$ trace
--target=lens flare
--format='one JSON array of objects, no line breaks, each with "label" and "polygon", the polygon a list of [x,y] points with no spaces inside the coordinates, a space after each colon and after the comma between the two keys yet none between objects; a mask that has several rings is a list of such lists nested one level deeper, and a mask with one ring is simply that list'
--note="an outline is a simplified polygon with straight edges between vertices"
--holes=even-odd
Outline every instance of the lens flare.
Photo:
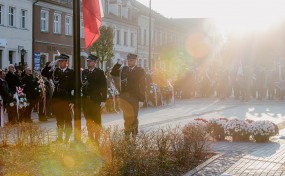
[{"label": "lens flare", "polygon": [[191,33],[186,40],[186,48],[187,52],[195,58],[202,58],[206,57],[209,53],[210,47],[206,37],[201,33]]},{"label": "lens flare", "polygon": [[75,164],[75,162],[73,158],[69,156],[64,156],[63,159],[64,165],[69,168],[73,168]]}]

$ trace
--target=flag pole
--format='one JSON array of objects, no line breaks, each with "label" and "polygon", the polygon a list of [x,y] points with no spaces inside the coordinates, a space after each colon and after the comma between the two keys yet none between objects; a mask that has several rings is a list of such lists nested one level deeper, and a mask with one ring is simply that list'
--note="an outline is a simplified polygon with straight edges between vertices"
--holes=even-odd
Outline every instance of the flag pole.
[{"label": "flag pole", "polygon": [[73,0],[73,46],[74,44],[73,53],[73,59],[75,75],[75,87],[74,94],[75,98],[74,107],[74,141],[76,142],[81,141],[81,97],[80,88],[81,83],[80,78],[80,0]]}]

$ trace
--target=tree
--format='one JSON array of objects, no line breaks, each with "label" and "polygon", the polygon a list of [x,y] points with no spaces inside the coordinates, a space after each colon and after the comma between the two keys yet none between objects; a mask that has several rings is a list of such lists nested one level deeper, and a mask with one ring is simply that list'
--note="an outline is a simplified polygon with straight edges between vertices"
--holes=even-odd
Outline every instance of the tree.
[{"label": "tree", "polygon": [[100,64],[100,68],[103,69],[103,64],[105,61],[109,61],[114,56],[113,49],[114,44],[113,41],[114,37],[113,30],[111,27],[103,26],[100,29],[100,38],[91,46],[90,51],[96,55],[99,59]]}]

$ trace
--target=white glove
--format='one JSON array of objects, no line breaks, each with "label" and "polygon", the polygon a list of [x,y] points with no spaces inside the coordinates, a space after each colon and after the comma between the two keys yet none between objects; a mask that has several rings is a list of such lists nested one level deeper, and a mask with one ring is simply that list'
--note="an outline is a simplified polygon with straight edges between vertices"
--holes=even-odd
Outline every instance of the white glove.
[{"label": "white glove", "polygon": [[122,65],[124,63],[124,59],[119,59],[118,62],[118,64]]},{"label": "white glove", "polygon": [[49,65],[49,67],[53,67],[53,66],[57,65],[57,59],[56,61],[52,61]]},{"label": "white glove", "polygon": [[145,102],[139,102],[139,106],[140,108],[143,107],[144,103]]},{"label": "white glove", "polygon": [[101,105],[101,108],[105,107],[105,102],[101,102],[100,107]]},{"label": "white glove", "polygon": [[74,106],[75,105],[71,103],[69,104],[70,110],[72,110]]}]

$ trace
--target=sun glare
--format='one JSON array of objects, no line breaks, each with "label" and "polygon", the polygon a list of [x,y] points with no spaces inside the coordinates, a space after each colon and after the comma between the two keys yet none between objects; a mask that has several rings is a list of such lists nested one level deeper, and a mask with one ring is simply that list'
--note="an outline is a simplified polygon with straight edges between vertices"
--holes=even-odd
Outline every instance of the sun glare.
[{"label": "sun glare", "polygon": [[218,28],[226,33],[228,32],[240,34],[245,34],[253,32],[261,32],[269,30],[279,25],[284,19],[285,13],[281,4],[276,2],[280,1],[270,1],[254,0],[245,2],[241,0],[240,2],[234,1],[231,7],[227,10],[221,10],[221,12],[213,16],[214,22]]},{"label": "sun glare", "polygon": [[282,17],[272,17],[268,16],[264,17],[260,16],[257,17],[253,16],[244,16],[240,17],[222,18],[215,18],[214,20],[214,24],[216,24],[217,28],[224,33],[235,33],[240,35],[243,34],[247,34],[253,32],[262,32],[273,28],[279,25],[282,21]]}]

